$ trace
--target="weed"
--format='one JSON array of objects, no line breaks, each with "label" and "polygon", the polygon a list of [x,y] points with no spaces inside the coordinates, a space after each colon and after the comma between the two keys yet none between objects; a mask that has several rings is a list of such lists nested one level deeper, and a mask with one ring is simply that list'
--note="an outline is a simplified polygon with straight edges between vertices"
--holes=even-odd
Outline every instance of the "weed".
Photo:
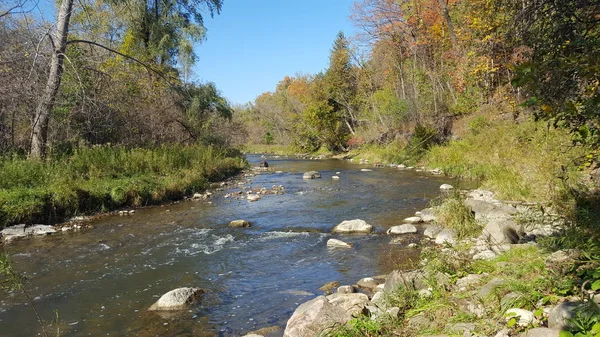
[{"label": "weed", "polygon": [[457,191],[443,200],[439,206],[434,206],[434,211],[437,217],[436,221],[445,227],[452,229],[456,232],[458,238],[463,239],[478,236],[481,232],[482,228],[477,222],[472,212],[464,203],[459,193]]}]

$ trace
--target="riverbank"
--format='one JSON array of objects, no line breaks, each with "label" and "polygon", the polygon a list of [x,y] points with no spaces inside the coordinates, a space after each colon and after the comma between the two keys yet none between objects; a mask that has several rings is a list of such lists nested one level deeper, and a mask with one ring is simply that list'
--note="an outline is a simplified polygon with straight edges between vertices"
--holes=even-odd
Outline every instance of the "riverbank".
[{"label": "riverbank", "polygon": [[329,337],[388,336],[536,336],[597,336],[600,331],[600,280],[597,251],[575,248],[567,233],[578,230],[565,217],[545,213],[536,207],[506,203],[499,200],[490,191],[476,190],[448,197],[442,204],[424,212],[418,212],[417,217],[427,214],[428,221],[432,221],[421,244],[421,268],[410,271],[395,271],[388,275],[367,277],[357,281],[355,285],[341,285],[334,294],[318,297],[300,305],[288,322],[284,337],[308,337],[317,332]]},{"label": "riverbank", "polygon": [[213,182],[219,181],[239,173],[248,164],[239,152],[203,145],[183,146],[172,145],[149,149],[128,149],[121,147],[106,146],[80,149],[68,156],[53,158],[43,162],[18,158],[1,158],[0,163],[0,228],[19,223],[56,223],[75,216],[88,215],[125,208],[137,207],[178,200],[204,190]]}]

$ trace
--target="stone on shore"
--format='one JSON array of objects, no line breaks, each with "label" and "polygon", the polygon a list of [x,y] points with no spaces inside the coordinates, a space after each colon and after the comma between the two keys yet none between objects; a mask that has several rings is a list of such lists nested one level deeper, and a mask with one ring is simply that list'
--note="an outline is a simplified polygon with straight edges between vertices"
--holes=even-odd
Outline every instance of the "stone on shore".
[{"label": "stone on shore", "polygon": [[435,243],[438,244],[455,244],[456,242],[456,235],[454,231],[450,229],[444,229],[436,235],[435,239]]},{"label": "stone on shore", "polygon": [[349,244],[343,241],[336,239],[329,239],[327,242],[327,247],[332,248],[351,248],[353,247]]},{"label": "stone on shore", "polygon": [[384,288],[384,292],[389,292],[396,291],[398,287],[403,287],[409,289],[413,289],[418,290],[426,288],[426,278],[424,272],[419,270],[409,271],[404,271],[396,270],[391,273],[386,280]]},{"label": "stone on shore", "polygon": [[228,225],[228,227],[233,228],[244,228],[251,227],[251,225],[248,221],[244,220],[232,220]]},{"label": "stone on shore", "polygon": [[575,316],[578,308],[582,306],[583,302],[573,301],[568,301],[560,304],[553,308],[550,312],[548,318],[548,327],[552,329],[561,330],[567,330],[570,328],[572,328],[571,321]]},{"label": "stone on shore", "polygon": [[431,222],[436,221],[437,218],[436,217],[432,209],[431,208],[427,208],[422,210],[419,212],[419,215],[423,222]]},{"label": "stone on shore", "polygon": [[379,285],[379,282],[376,280],[370,277],[360,279],[357,283],[357,285],[362,288],[373,289]]},{"label": "stone on shore", "polygon": [[526,327],[530,325],[535,321],[535,317],[533,313],[533,312],[527,310],[516,308],[511,308],[506,311],[505,316],[506,319],[509,320],[514,316],[517,320],[517,325],[521,326],[522,327]]},{"label": "stone on shore", "polygon": [[424,232],[424,236],[429,238],[434,239],[435,239],[436,235],[442,231],[442,228],[438,226],[433,225],[428,227],[427,227]]},{"label": "stone on shore", "polygon": [[1,236],[4,238],[5,242],[9,242],[15,239],[24,237],[29,236],[36,236],[53,234],[57,232],[53,226],[47,225],[35,225],[28,227],[24,224],[13,226],[5,228],[0,232]]},{"label": "stone on shore", "polygon": [[184,288],[178,288],[170,291],[161,296],[148,310],[152,311],[169,310],[183,310],[188,308],[200,300],[205,290],[198,288],[182,287]]},{"label": "stone on shore", "polygon": [[353,220],[348,220],[344,221],[337,225],[332,229],[332,233],[342,233],[346,234],[355,233],[369,233],[373,231],[373,226],[367,223],[364,220],[357,219]]},{"label": "stone on shore", "polygon": [[367,295],[358,293],[346,294],[337,293],[326,297],[321,296],[300,305],[294,312],[292,316],[288,321],[284,333],[284,337],[311,337],[318,336],[325,332],[329,331],[332,327],[346,324],[349,320],[363,312],[369,300]]},{"label": "stone on shore", "polygon": [[451,185],[447,184],[443,184],[440,186],[440,190],[444,191],[448,191],[453,189],[455,188]]},{"label": "stone on shore", "polygon": [[315,171],[308,171],[310,172],[305,172],[303,175],[303,179],[314,179],[321,178],[321,174],[319,172]]},{"label": "stone on shore", "polygon": [[388,229],[387,234],[393,235],[412,234],[417,233],[417,229],[414,225],[410,224],[402,224],[404,225],[394,226]]},{"label": "stone on shore", "polygon": [[417,224],[423,222],[422,218],[419,216],[414,216],[412,217],[411,217],[404,219],[404,222],[410,224]]},{"label": "stone on shore", "polygon": [[519,336],[521,337],[559,337],[560,330],[548,329],[550,328],[539,327],[541,328],[536,328],[530,329],[524,332]]}]

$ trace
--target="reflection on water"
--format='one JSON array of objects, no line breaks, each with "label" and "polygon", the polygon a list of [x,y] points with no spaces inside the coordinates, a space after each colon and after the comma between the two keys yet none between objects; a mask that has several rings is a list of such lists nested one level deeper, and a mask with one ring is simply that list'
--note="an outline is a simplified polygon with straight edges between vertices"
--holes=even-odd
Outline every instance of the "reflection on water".
[{"label": "reflection on water", "polygon": [[[332,160],[316,161],[268,158],[271,169],[282,173],[264,173],[225,190],[215,192],[209,201],[190,201],[139,210],[131,217],[109,217],[96,221],[93,228],[81,233],[60,234],[42,239],[24,240],[8,247],[19,269],[31,279],[27,286],[36,307],[45,319],[51,320],[58,311],[62,336],[236,336],[252,330],[275,325],[283,327],[293,311],[299,304],[319,294],[318,287],[331,280],[350,285],[363,277],[381,274],[418,257],[418,251],[405,248],[419,237],[407,237],[398,245],[389,245],[390,237],[384,231],[428,204],[429,200],[439,194],[439,185],[448,181],[442,178],[390,168],[378,168],[370,172],[360,172],[361,166],[344,161]],[[19,293],[0,298],[0,336],[35,336],[41,331],[33,313]],[[207,291],[200,306],[184,312],[166,315],[145,310],[162,294],[174,288],[185,286],[203,287]],[[360,218],[376,226],[377,233],[369,235],[332,235],[328,233],[337,222]],[[284,185],[284,195],[264,195],[261,200],[251,203],[244,199],[224,198],[226,194],[256,187],[270,188],[274,185]],[[333,236],[354,244],[352,250],[328,250],[324,243]],[[251,228],[227,228],[228,221],[242,218],[253,223]],[[321,171],[323,179],[303,180],[302,173],[311,170]],[[255,164],[263,159],[250,155],[249,160]],[[341,180],[331,180],[337,170]]]}]

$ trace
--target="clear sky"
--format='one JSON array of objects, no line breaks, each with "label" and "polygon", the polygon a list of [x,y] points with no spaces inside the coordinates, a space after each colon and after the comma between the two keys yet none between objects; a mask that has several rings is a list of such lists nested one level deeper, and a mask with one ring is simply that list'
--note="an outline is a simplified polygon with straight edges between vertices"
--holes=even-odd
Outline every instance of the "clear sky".
[{"label": "clear sky", "polygon": [[253,100],[258,95],[267,91],[274,91],[276,84],[286,75],[292,76],[298,73],[315,73],[327,69],[330,50],[337,33],[341,30],[349,37],[355,36],[355,30],[349,19],[353,0],[225,0],[221,14],[211,18],[207,15],[204,25],[208,28],[207,39],[195,48],[199,59],[193,70],[192,78],[205,82],[214,82],[223,95],[233,104],[243,104]]}]

